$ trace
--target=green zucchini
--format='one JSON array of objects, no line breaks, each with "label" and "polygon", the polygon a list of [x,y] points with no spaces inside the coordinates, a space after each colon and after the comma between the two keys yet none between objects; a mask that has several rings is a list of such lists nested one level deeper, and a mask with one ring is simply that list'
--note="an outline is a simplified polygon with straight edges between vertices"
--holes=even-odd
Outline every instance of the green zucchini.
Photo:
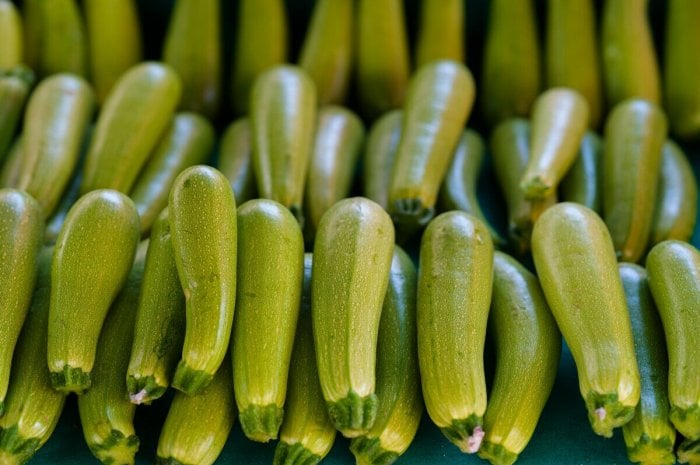
[{"label": "green zucchini", "polygon": [[690,244],[674,240],[660,242],[649,252],[646,262],[649,285],[660,315],[667,343],[669,365],[668,384],[668,394],[671,406],[670,418],[677,430],[686,438],[692,440],[700,440],[700,366],[697,362],[700,350],[700,345],[695,343],[700,326],[700,314],[696,305],[700,300],[700,252]]},{"label": "green zucchini", "polygon": [[12,1],[8,0],[0,0],[0,71],[11,68],[23,62],[23,25],[21,16],[19,11]]},{"label": "green zucchini", "polygon": [[405,22],[403,2],[399,0],[359,0],[357,6],[357,23],[355,32],[357,48],[355,57],[357,100],[362,115],[369,120],[373,120],[388,111],[398,108],[403,105],[406,94],[410,72],[408,44]]},{"label": "green zucchini", "polygon": [[679,463],[687,463],[690,465],[700,465],[700,440],[692,440],[686,439],[680,443],[677,454]]},{"label": "green zucchini", "polygon": [[275,200],[291,210],[296,217],[301,220],[304,186],[311,154],[316,118],[316,93],[314,83],[304,71],[297,67],[286,65],[272,68],[258,77],[252,89],[250,122],[253,140],[253,167],[257,182],[257,189],[260,197]]},{"label": "green zucchini", "polygon": [[446,173],[472,108],[475,91],[472,75],[466,67],[456,62],[445,60],[423,66],[411,79],[405,105],[401,139],[394,163],[389,193],[389,209],[395,224],[408,230],[425,225],[433,217],[436,200],[440,185]]},{"label": "green zucchini", "polygon": [[423,65],[433,61],[447,59],[461,62],[465,62],[465,6],[463,0],[422,0],[420,10],[415,49],[415,67],[419,68]]},{"label": "green zucchini", "polygon": [[186,300],[186,326],[182,357],[177,367],[172,383],[173,387],[191,395],[198,393],[208,385],[224,359],[229,343],[233,319],[236,291],[236,204],[228,180],[214,168],[198,165],[186,169],[177,177],[170,193],[169,204],[170,230],[175,260],[181,284]]},{"label": "green zucchini", "polygon": [[30,305],[33,291],[36,281],[43,235],[44,219],[41,208],[35,199],[25,192],[13,189],[0,189],[0,254],[3,258],[0,262],[0,286],[3,290],[0,294],[0,326],[2,330],[0,334],[0,417],[4,411],[4,403],[8,387],[14,350]]},{"label": "green zucchini", "polygon": [[2,162],[13,140],[32,86],[34,82],[34,73],[29,69],[21,65],[8,70],[0,70],[0,101],[3,103],[0,106],[0,163]]},{"label": "green zucchini", "polygon": [[423,411],[423,404],[420,389],[419,372],[416,345],[416,296],[417,274],[411,258],[397,245],[394,250],[387,291],[383,305],[378,336],[377,367],[377,387],[376,391],[379,407],[374,425],[365,435],[352,439],[350,448],[359,463],[388,465],[394,462],[408,449],[416,434]]},{"label": "green zucchini", "polygon": [[252,86],[257,76],[273,66],[284,63],[287,58],[287,19],[283,0],[240,0],[238,8],[238,21],[231,74],[232,78],[230,94],[232,99],[234,114],[241,115],[249,113]]},{"label": "green zucchini", "polygon": [[336,428],[346,437],[356,437],[369,431],[376,419],[378,401],[375,391],[375,374],[377,339],[383,300],[387,289],[395,236],[390,217],[379,205],[367,199],[355,197],[338,202],[325,213],[318,227],[314,248],[312,291],[312,309],[313,329],[320,383],[331,420]]},{"label": "green zucchini", "polygon": [[133,262],[139,237],[138,215],[132,201],[121,193],[111,190],[97,190],[80,198],[70,210],[57,239],[52,263],[51,282],[51,306],[49,314],[47,356],[52,386],[59,391],[82,393],[91,387],[91,372],[94,364],[99,335],[110,306],[124,284]]},{"label": "green zucchini", "polygon": [[38,28],[38,36],[37,61],[36,65],[29,63],[39,76],[43,78],[52,74],[65,72],[75,74],[79,76],[86,76],[88,72],[88,48],[85,26],[77,0],[59,0],[43,1],[37,1],[39,27]]},{"label": "green zucchini", "polygon": [[167,206],[169,193],[177,175],[188,167],[206,162],[212,152],[215,141],[215,134],[214,129],[209,121],[196,113],[177,113],[173,118],[169,127],[161,138],[130,191],[130,196],[136,205],[140,220],[141,235],[146,235],[159,214]]},{"label": "green zucchini", "polygon": [[302,232],[299,225],[291,213],[279,203],[264,199],[258,199],[245,202],[238,210],[238,252],[237,271],[236,318],[233,330],[231,349],[233,364],[233,381],[240,422],[245,434],[249,439],[259,442],[267,442],[271,439],[276,439],[283,418],[288,374],[299,310],[303,282],[304,244]]},{"label": "green zucchini", "polygon": [[509,465],[515,462],[530,440],[554,385],[561,351],[561,337],[537,278],[513,258],[500,252],[495,252],[493,291],[489,323],[497,354],[495,375],[484,419],[485,438],[479,452],[480,457],[488,460],[495,465]]},{"label": "green zucchini", "polygon": [[199,113],[209,118],[215,118],[218,113],[221,97],[221,63],[220,2],[216,0],[176,0],[163,46],[163,61],[172,67],[182,79],[183,92],[180,102],[180,109]]},{"label": "green zucchini", "polygon": [[542,200],[551,192],[556,191],[557,186],[575,161],[588,123],[588,105],[582,95],[572,89],[564,88],[553,88],[544,92],[535,100],[531,122],[531,151],[527,166],[520,183],[527,200]]},{"label": "green zucchini", "polygon": [[146,62],[133,67],[123,74],[115,84],[106,99],[98,118],[85,163],[81,193],[86,193],[92,190],[104,188],[114,189],[127,194],[170,122],[179,99],[181,90],[180,80],[174,71],[168,66],[154,62]]},{"label": "green zucchini", "polygon": [[464,453],[474,453],[479,450],[484,434],[482,425],[487,398],[483,356],[493,277],[493,245],[487,227],[478,219],[460,210],[440,214],[428,226],[421,240],[417,295],[417,342],[423,397],[430,417],[448,439]]},{"label": "green zucchini", "polygon": [[630,316],[641,382],[641,397],[634,416],[622,429],[629,460],[647,465],[673,465],[675,461],[673,449],[677,432],[669,420],[670,408],[668,397],[668,360],[663,330],[648,284],[646,271],[638,265],[626,263],[620,263],[619,270]]},{"label": "green zucchini", "polygon": [[304,257],[304,269],[303,286],[299,317],[290,367],[284,419],[280,431],[280,440],[276,446],[273,465],[314,465],[321,461],[330,451],[336,436],[336,430],[328,415],[319,380],[313,338],[311,319],[311,297],[312,253],[306,253]]},{"label": "green zucchini", "polygon": [[0,188],[17,188],[22,167],[23,155],[23,138],[21,134],[19,134],[12,143],[5,161],[2,165],[2,170],[0,170]]},{"label": "green zucchini", "polygon": [[316,84],[319,105],[342,104],[345,100],[350,82],[353,48],[354,0],[319,0],[314,7],[308,29],[301,50],[299,60],[299,66],[306,71]]},{"label": "green zucchini", "polygon": [[230,180],[236,201],[239,205],[255,197],[255,179],[252,164],[252,144],[249,118],[240,118],[229,125],[221,136],[217,168]]},{"label": "green zucchini", "polygon": [[42,0],[23,0],[21,11],[23,18],[23,46],[24,54],[22,62],[32,69],[37,70],[39,59],[40,38],[42,30],[41,17],[41,4]]},{"label": "green zucchini", "polygon": [[632,99],[618,104],[611,112],[606,122],[603,164],[603,217],[612,237],[617,255],[621,261],[636,262],[641,258],[646,249],[649,239],[654,213],[662,156],[662,149],[667,133],[666,117],[661,109],[652,103],[639,99]]},{"label": "green zucchini", "polygon": [[185,317],[185,301],[178,275],[173,250],[168,212],[166,208],[156,220],[151,233],[136,315],[133,341],[129,363],[126,373],[126,385],[131,402],[137,404],[148,404],[162,396],[169,385],[180,354],[184,335]]},{"label": "green zucchini", "polygon": [[388,209],[389,187],[396,155],[401,136],[403,114],[403,110],[394,110],[384,114],[373,124],[368,134],[363,160],[363,192],[366,197],[381,205],[384,209]]},{"label": "green zucchini", "polygon": [[603,143],[599,135],[591,131],[587,131],[583,136],[576,160],[560,184],[560,192],[562,201],[579,203],[599,213],[602,211],[602,153]]},{"label": "green zucchini", "polygon": [[577,367],[580,391],[588,411],[588,417],[594,432],[600,436],[611,437],[613,429],[630,421],[640,400],[640,376],[635,355],[632,331],[623,288],[617,266],[613,243],[605,224],[595,212],[579,204],[564,202],[553,206],[546,210],[535,224],[532,236],[532,249],[534,262],[545,296],[560,330],[570,349]]}]

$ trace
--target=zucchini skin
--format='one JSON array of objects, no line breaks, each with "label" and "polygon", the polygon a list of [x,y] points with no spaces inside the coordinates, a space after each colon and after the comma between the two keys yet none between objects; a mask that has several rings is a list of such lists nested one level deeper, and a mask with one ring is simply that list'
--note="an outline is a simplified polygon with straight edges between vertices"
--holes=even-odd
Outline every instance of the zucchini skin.
[{"label": "zucchini skin", "polygon": [[401,136],[403,112],[402,110],[393,110],[386,113],[376,120],[369,131],[363,156],[363,192],[364,196],[377,203],[386,210],[389,204],[389,188],[394,164]]},{"label": "zucchini skin", "polygon": [[11,68],[23,62],[23,22],[19,11],[12,1],[6,0],[0,0],[0,71]]},{"label": "zucchini skin", "polygon": [[284,419],[279,434],[280,440],[276,446],[273,465],[316,465],[330,452],[336,436],[336,430],[328,414],[320,385],[313,339],[311,312],[311,286],[313,257],[311,253],[305,253],[304,258],[304,270],[302,295],[299,316],[290,366]]},{"label": "zucchini skin", "polygon": [[31,303],[33,291],[36,283],[39,264],[39,256],[43,239],[44,218],[38,202],[25,192],[13,189],[0,189],[0,254],[3,258],[0,262],[0,286],[3,290],[0,294],[0,326],[2,330],[0,334],[0,416],[4,411],[4,403],[9,384],[14,350]]},{"label": "zucchini skin", "polygon": [[478,451],[484,434],[482,423],[486,405],[486,385],[483,361],[483,355],[493,276],[493,244],[489,233],[483,222],[465,212],[454,211],[440,214],[428,225],[421,242],[417,297],[417,345],[423,396],[427,410],[432,420],[449,440],[467,454]]},{"label": "zucchini skin", "polygon": [[22,156],[23,138],[21,133],[15,139],[11,145],[8,154],[0,172],[0,188],[17,188],[19,175],[22,165],[23,154]]},{"label": "zucchini skin", "polygon": [[49,314],[47,358],[53,388],[62,391],[82,393],[91,387],[91,375],[100,333],[110,306],[124,284],[133,262],[139,238],[138,214],[132,200],[115,190],[96,190],[80,198],[70,210],[57,239],[51,268],[51,306]]},{"label": "zucchini skin", "polygon": [[589,420],[595,434],[611,438],[613,429],[630,422],[640,398],[640,377],[635,354],[631,325],[611,237],[604,223],[595,212],[579,204],[564,202],[553,206],[544,212],[535,224],[532,237],[532,249],[534,262],[545,296],[560,330],[570,349],[577,367],[580,392],[586,404]]},{"label": "zucchini skin", "polygon": [[[2,163],[11,146],[27,100],[32,86],[34,82],[34,74],[30,69],[23,66],[18,66],[8,70],[0,70],[0,100],[3,104],[0,108],[0,163]],[[13,187],[5,182],[2,187]],[[6,170],[3,165],[3,172]]]},{"label": "zucchini skin", "polygon": [[583,136],[576,160],[562,181],[559,191],[562,201],[579,203],[591,209],[600,214],[602,209],[602,153],[603,143],[601,137],[591,131],[587,131]]},{"label": "zucchini skin", "polygon": [[236,313],[231,346],[234,388],[241,426],[248,439],[260,442],[276,439],[283,419],[289,369],[302,292],[304,261],[304,243],[301,228],[291,213],[279,203],[264,199],[254,199],[240,206],[237,219],[238,243]]},{"label": "zucchini skin", "polygon": [[255,181],[252,164],[252,138],[249,118],[239,118],[228,126],[221,137],[219,151],[218,164],[217,168],[229,179],[237,203],[241,204],[255,197],[256,192]]},{"label": "zucchini skin", "polygon": [[559,363],[561,348],[561,337],[537,278],[510,256],[498,251],[494,253],[494,272],[493,291],[489,322],[496,348],[496,371],[484,419],[484,440],[478,455],[496,465],[509,465],[515,462],[530,440],[553,387]]},{"label": "zucchini skin", "polygon": [[97,189],[104,188],[114,189],[124,193],[129,193],[139,173],[147,161],[170,121],[181,94],[181,82],[175,71],[166,65],[154,62],[145,62],[132,67],[119,78],[108,95],[100,112],[85,162],[81,194]]},{"label": "zucchini skin", "polygon": [[174,116],[169,127],[161,138],[137,179],[129,194],[136,206],[140,219],[140,227],[142,236],[146,236],[155,220],[163,209],[167,207],[169,194],[176,177],[186,168],[206,162],[214,148],[215,138],[214,129],[209,121],[196,113],[181,112]]},{"label": "zucchini skin", "polygon": [[446,59],[461,62],[465,62],[465,9],[464,2],[460,0],[423,0],[420,5],[419,23],[416,40],[415,51],[415,67],[419,68],[423,65],[433,61]]},{"label": "zucchini skin", "polygon": [[169,208],[171,239],[180,282],[186,299],[186,325],[182,356],[172,380],[172,386],[190,395],[200,392],[211,380],[223,361],[229,344],[234,313],[236,290],[236,245],[237,241],[236,204],[228,180],[217,170],[208,166],[196,165],[185,170],[177,177],[170,193]]},{"label": "zucchini skin", "polygon": [[376,348],[382,305],[388,283],[395,236],[390,217],[379,205],[367,199],[356,197],[339,201],[325,213],[319,225],[314,246],[312,293],[312,320],[319,377],[324,398],[333,424],[346,437],[355,437],[368,431],[375,422],[378,404],[375,389]]},{"label": "zucchini skin", "polygon": [[646,263],[648,274],[649,285],[660,315],[667,343],[669,365],[668,382],[668,395],[671,406],[670,418],[675,427],[686,439],[693,440],[700,439],[700,367],[697,362],[699,356],[700,346],[695,343],[700,325],[700,314],[696,305],[700,298],[700,254],[696,248],[689,244],[674,239],[658,243],[648,254]]},{"label": "zucchini skin", "polygon": [[423,405],[420,388],[416,333],[416,302],[417,272],[411,258],[397,245],[393,255],[387,293],[385,297],[380,321],[377,360],[377,387],[376,391],[379,407],[374,425],[365,435],[352,439],[350,448],[359,463],[379,463],[388,465],[396,460],[407,450],[415,436],[423,413]]},{"label": "zucchini skin", "polygon": [[620,263],[619,270],[626,298],[632,326],[636,355],[639,366],[641,385],[641,397],[634,416],[630,422],[623,426],[622,431],[630,461],[651,465],[671,465],[675,464],[674,447],[676,432],[670,420],[670,406],[668,398],[668,359],[663,329],[648,284],[646,271],[638,265],[626,263]]},{"label": "zucchini skin", "polygon": [[[28,25],[27,33],[37,33],[37,63],[27,60],[30,66],[37,71],[37,75],[43,78],[52,74],[64,72],[86,77],[88,70],[88,47],[85,26],[79,6],[75,0],[36,1],[38,28],[32,31],[32,27]],[[31,22],[28,14],[27,21]]]},{"label": "zucchini skin", "polygon": [[354,0],[319,0],[314,7],[308,29],[301,50],[298,65],[306,71],[316,84],[319,105],[341,104],[345,101],[348,91],[351,75],[353,60]]}]

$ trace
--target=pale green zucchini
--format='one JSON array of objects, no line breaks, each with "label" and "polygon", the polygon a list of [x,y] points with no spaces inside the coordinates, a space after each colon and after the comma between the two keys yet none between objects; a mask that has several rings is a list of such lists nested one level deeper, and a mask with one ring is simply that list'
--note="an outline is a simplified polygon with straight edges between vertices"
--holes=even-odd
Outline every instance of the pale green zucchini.
[{"label": "pale green zucchini", "polygon": [[363,157],[363,195],[381,205],[384,209],[388,209],[389,190],[393,168],[401,137],[403,110],[394,110],[384,114],[373,124],[369,131]]},{"label": "pale green zucchini", "polygon": [[229,125],[221,136],[217,168],[229,179],[237,203],[241,204],[255,197],[255,180],[252,163],[252,145],[250,123],[248,118],[240,118]]}]

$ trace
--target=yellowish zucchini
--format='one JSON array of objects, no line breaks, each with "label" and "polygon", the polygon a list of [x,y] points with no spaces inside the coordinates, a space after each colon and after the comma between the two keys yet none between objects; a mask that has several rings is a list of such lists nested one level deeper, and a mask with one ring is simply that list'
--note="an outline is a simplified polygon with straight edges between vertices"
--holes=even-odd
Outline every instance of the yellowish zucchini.
[{"label": "yellowish zucchini", "polygon": [[23,62],[23,25],[22,18],[18,9],[11,0],[0,0],[0,71],[11,68]]},{"label": "yellowish zucchini", "polygon": [[[8,70],[4,70],[0,69],[0,101],[3,103],[0,106],[0,163],[2,162],[13,140],[23,113],[26,101],[29,95],[32,86],[34,82],[34,73],[29,69],[23,66],[18,66]],[[5,184],[4,187],[13,187]]]},{"label": "yellowish zucchini", "polygon": [[419,20],[415,49],[415,67],[419,68],[423,65],[433,61],[447,59],[461,62],[465,62],[465,6],[463,0],[423,0],[420,5]]},{"label": "yellowish zucchini", "polygon": [[602,207],[602,155],[603,143],[599,135],[591,131],[587,131],[583,136],[576,160],[560,184],[560,192],[562,201],[579,203],[595,211],[600,214]]}]

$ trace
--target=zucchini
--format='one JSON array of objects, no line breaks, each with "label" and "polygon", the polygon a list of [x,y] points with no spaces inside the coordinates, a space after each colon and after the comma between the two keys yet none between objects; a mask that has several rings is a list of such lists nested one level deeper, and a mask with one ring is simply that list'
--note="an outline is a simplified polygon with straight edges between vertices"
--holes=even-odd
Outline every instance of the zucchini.
[{"label": "zucchini", "polygon": [[697,362],[700,350],[700,345],[695,343],[700,326],[700,315],[697,305],[700,300],[700,252],[690,244],[674,240],[660,242],[649,252],[646,263],[648,272],[649,285],[660,315],[667,343],[669,365],[668,384],[668,395],[671,406],[670,418],[677,430],[689,440],[700,440],[700,366]]},{"label": "zucchini", "polygon": [[662,325],[648,285],[647,272],[636,264],[620,263],[619,270],[630,316],[641,382],[641,397],[634,416],[630,422],[623,426],[622,430],[629,460],[643,464],[656,465],[675,465],[674,447],[676,432],[669,418],[670,408],[668,397],[668,359]]},{"label": "zucchini", "polygon": [[80,76],[86,76],[88,72],[88,48],[85,26],[79,6],[76,0],[52,0],[50,1],[38,1],[37,6],[39,26],[37,30],[38,35],[37,64],[28,62],[41,78],[57,73],[70,73]]},{"label": "zucchini", "polygon": [[321,461],[330,451],[336,436],[336,430],[329,417],[319,382],[311,321],[311,297],[312,253],[306,253],[304,257],[304,269],[303,286],[299,317],[290,367],[284,419],[280,431],[280,440],[276,446],[273,465],[314,465]]},{"label": "zucchini", "polygon": [[7,156],[0,172],[0,188],[17,188],[22,167],[23,156],[23,152],[22,148],[23,144],[23,139],[22,134],[19,134],[12,143]]},{"label": "zucchini", "polygon": [[252,164],[252,145],[250,123],[248,118],[240,118],[229,125],[221,136],[217,168],[229,179],[237,203],[241,204],[255,197],[255,179]]},{"label": "zucchini", "polygon": [[421,240],[417,295],[417,342],[423,397],[430,417],[448,439],[464,453],[474,453],[479,450],[484,434],[482,423],[486,405],[486,386],[483,357],[493,276],[493,244],[486,226],[478,219],[460,210],[440,214],[428,226]]},{"label": "zucchini", "polygon": [[40,40],[42,31],[41,16],[41,6],[42,0],[23,0],[21,11],[23,18],[23,46],[24,54],[22,62],[32,69],[37,70],[39,59]]},{"label": "zucchini", "polygon": [[0,292],[0,326],[2,330],[0,334],[0,417],[4,411],[4,403],[9,383],[14,350],[30,305],[33,291],[36,281],[43,235],[44,219],[41,208],[34,198],[25,192],[13,189],[0,189],[0,257],[0,288],[4,291]]},{"label": "zucchini", "polygon": [[599,135],[591,131],[587,131],[584,135],[575,161],[561,183],[559,191],[562,201],[579,203],[599,213],[601,212],[602,206],[602,155],[603,143]]},{"label": "zucchini", "polygon": [[417,276],[416,269],[411,259],[400,247],[396,246],[393,255],[387,291],[383,305],[378,336],[377,367],[377,387],[376,391],[379,407],[374,425],[365,435],[352,439],[350,448],[359,463],[390,465],[408,449],[416,434],[423,411],[423,404],[420,389],[419,372],[416,345],[416,294]]},{"label": "zucchini", "polygon": [[388,209],[389,187],[396,155],[401,137],[403,110],[394,110],[383,114],[372,126],[368,135],[363,158],[363,192],[366,197],[377,203],[385,209]]},{"label": "zucchini", "polygon": [[172,384],[177,389],[191,395],[198,393],[208,385],[222,362],[228,348],[233,320],[236,291],[236,205],[228,180],[214,168],[198,165],[186,169],[177,177],[170,193],[169,210],[171,239],[179,278],[186,300],[186,325],[182,357],[177,367]]},{"label": "zucchini", "polygon": [[564,202],[553,206],[544,212],[535,224],[532,236],[532,250],[534,262],[545,296],[560,330],[570,349],[577,367],[580,391],[588,411],[588,417],[594,432],[600,436],[611,437],[613,429],[630,421],[640,400],[640,376],[635,355],[631,325],[611,237],[604,223],[595,212],[579,204]]},{"label": "zucchini", "polygon": [[59,391],[82,393],[91,387],[91,372],[94,364],[99,335],[110,306],[124,284],[133,262],[139,237],[138,215],[132,201],[121,193],[111,190],[97,190],[80,198],[69,211],[56,242],[51,273],[51,306],[49,314],[47,356],[52,386]]},{"label": "zucchini", "polygon": [[11,68],[23,62],[23,25],[21,16],[17,7],[9,0],[0,0],[0,71]]},{"label": "zucchini", "polygon": [[123,74],[115,84],[106,99],[98,118],[85,163],[81,193],[84,194],[92,190],[103,188],[114,189],[128,194],[136,179],[171,120],[181,92],[181,83],[175,72],[169,66],[153,62],[146,62],[133,67]]},{"label": "zucchini", "polygon": [[305,38],[300,51],[299,66],[306,71],[316,84],[319,105],[341,104],[345,101],[350,81],[353,56],[354,0],[319,0],[314,7]]},{"label": "zucchini", "polygon": [[415,67],[419,68],[423,65],[433,61],[446,59],[461,62],[465,61],[465,8],[463,0],[423,0],[420,5],[419,23],[417,31],[415,50]]},{"label": "zucchini", "polygon": [[231,349],[233,364],[233,381],[240,422],[244,433],[249,439],[259,442],[267,442],[271,439],[276,439],[283,418],[288,374],[298,316],[303,283],[304,257],[304,243],[301,229],[292,214],[279,203],[264,199],[258,199],[245,202],[238,210],[238,254],[237,269],[236,318],[233,330]]},{"label": "zucchini", "polygon": [[183,113],[176,113],[169,126],[159,141],[135,182],[129,194],[136,206],[140,219],[141,234],[145,236],[160,213],[168,204],[168,196],[175,179],[185,168],[202,163],[207,161],[214,147],[215,139],[214,129],[209,121],[196,113]]},{"label": "zucchini", "polygon": [[331,420],[336,428],[346,437],[355,437],[365,433],[373,426],[377,415],[378,401],[375,391],[375,374],[377,339],[383,299],[387,288],[394,244],[394,229],[389,216],[379,205],[367,199],[356,197],[339,201],[325,213],[318,227],[314,248],[312,291],[312,309],[313,329],[320,383]]},{"label": "zucchini", "polygon": [[32,86],[34,82],[34,74],[30,69],[20,65],[9,70],[0,70],[0,101],[3,103],[0,106],[0,163],[2,162],[13,140]]},{"label": "zucchini", "polygon": [[687,463],[690,465],[700,465],[700,440],[692,440],[686,439],[680,443],[677,454],[679,463]]},{"label": "zucchini", "polygon": [[491,309],[489,316],[489,327],[496,346],[496,371],[484,419],[485,437],[479,452],[480,457],[488,460],[495,465],[509,465],[515,462],[530,440],[554,385],[561,353],[561,337],[537,278],[513,258],[500,252],[494,252],[494,276]]}]

